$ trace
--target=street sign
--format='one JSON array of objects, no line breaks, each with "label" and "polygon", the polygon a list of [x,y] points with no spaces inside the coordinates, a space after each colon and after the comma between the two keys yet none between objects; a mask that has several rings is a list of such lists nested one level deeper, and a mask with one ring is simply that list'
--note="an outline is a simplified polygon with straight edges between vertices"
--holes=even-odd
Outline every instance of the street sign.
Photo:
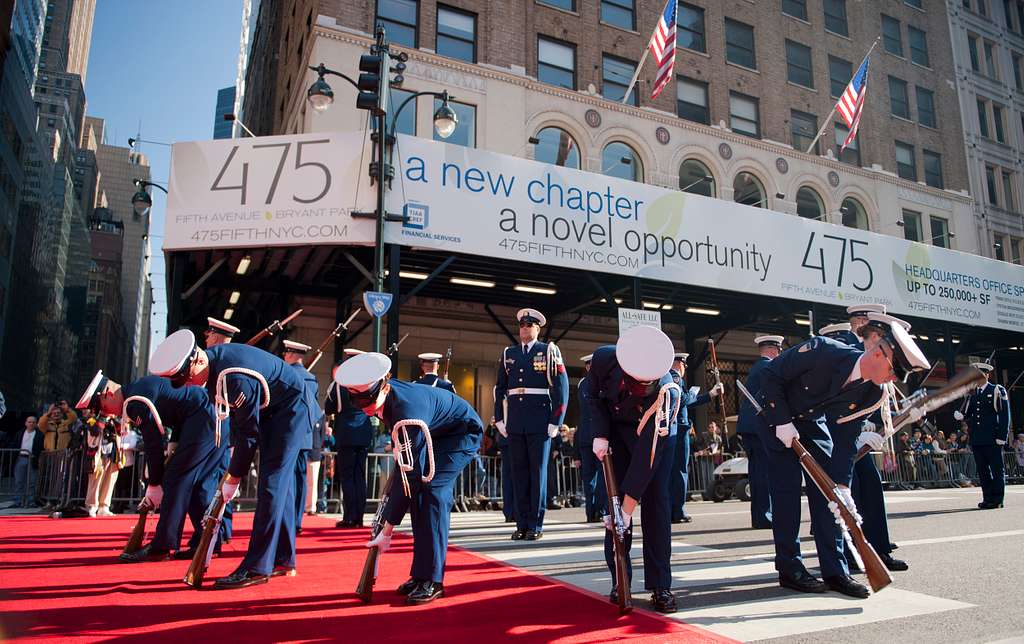
[{"label": "street sign", "polygon": [[619,330],[620,335],[630,328],[641,325],[652,326],[661,330],[661,312],[657,310],[650,310],[623,308],[618,308]]},{"label": "street sign", "polygon": [[368,291],[363,293],[363,300],[366,310],[376,317],[382,317],[389,309],[393,299],[392,293]]}]

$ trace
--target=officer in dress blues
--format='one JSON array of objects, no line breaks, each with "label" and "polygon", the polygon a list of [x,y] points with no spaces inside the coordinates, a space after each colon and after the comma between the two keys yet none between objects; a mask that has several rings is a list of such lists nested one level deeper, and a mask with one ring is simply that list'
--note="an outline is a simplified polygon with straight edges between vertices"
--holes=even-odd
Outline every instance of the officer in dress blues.
[{"label": "officer in dress blues", "polygon": [[[220,441],[215,438],[214,410],[206,390],[199,387],[174,388],[163,378],[147,376],[126,385],[120,385],[98,371],[76,405],[77,409],[91,409],[98,414],[122,416],[142,433],[148,476],[145,500],[151,508],[160,510],[160,515],[152,541],[134,553],[121,555],[120,560],[129,563],[167,560],[179,549],[186,514],[191,520],[195,536],[202,532],[201,521],[228,463],[228,425],[222,426]],[[164,441],[171,425],[176,428],[178,447],[165,466]],[[191,553],[183,552],[180,558],[191,557]],[[214,552],[221,551],[219,542]]]},{"label": "officer in dress blues", "polygon": [[467,402],[453,393],[438,387],[425,387],[390,378],[391,360],[381,353],[366,353],[346,360],[335,373],[335,382],[347,391],[353,402],[369,415],[377,416],[391,432],[397,468],[382,514],[384,520],[383,529],[366,547],[378,546],[383,553],[389,549],[394,527],[410,512],[414,543],[410,579],[397,589],[410,605],[427,603],[444,595],[443,579],[455,481],[479,449],[484,428],[480,418]]},{"label": "officer in dress blues", "polygon": [[207,317],[207,328],[204,333],[206,347],[209,348],[215,346],[232,342],[234,336],[241,331],[239,328],[228,323],[212,317]]},{"label": "officer in dress blues", "polygon": [[[669,373],[672,362],[673,348],[670,339],[659,329],[648,326],[635,326],[622,333],[616,344],[601,347],[594,352],[587,387],[594,435],[593,452],[599,460],[612,458],[621,498],[621,508],[627,527],[625,546],[628,553],[632,540],[632,514],[639,502],[643,531],[644,587],[652,593],[651,601],[655,610],[664,613],[676,612],[677,604],[671,590],[671,495],[669,487],[681,399],[680,390]],[[615,566],[610,517],[606,517],[605,558],[612,575],[611,602],[618,603],[615,587]]]},{"label": "officer in dress blues", "polygon": [[453,383],[438,374],[440,360],[444,357],[440,353],[420,353],[418,356],[421,372],[421,376],[415,381],[418,384],[423,384],[428,386],[437,387],[456,393]]},{"label": "officer in dress blues", "polygon": [[586,518],[587,523],[600,521],[605,509],[606,502],[603,478],[600,464],[593,452],[593,432],[590,407],[587,397],[588,388],[587,381],[591,368],[593,353],[580,358],[585,366],[585,374],[578,384],[578,399],[580,414],[575,441],[575,449],[580,465],[580,473],[582,481]]},{"label": "officer in dress blues", "polygon": [[832,332],[827,336],[858,349],[863,347],[862,340],[857,334],[857,330],[868,322],[868,315],[873,314],[887,314],[886,306],[881,304],[863,303],[849,306],[846,310],[848,317],[848,328]]},{"label": "officer in dress blues", "polygon": [[313,435],[319,431],[318,426],[323,423],[323,416],[319,407],[319,399],[318,384],[314,375],[307,370],[304,365],[304,359],[311,347],[305,344],[289,340],[284,340],[282,359],[299,371],[305,383],[306,391],[307,405],[315,410],[316,421],[310,428],[308,439],[303,439],[303,443],[296,460],[295,478],[296,489],[295,493],[296,507],[296,535],[302,534],[302,523],[308,491],[307,486],[309,456],[313,446]]},{"label": "officer in dress blues", "polygon": [[510,346],[504,349],[498,369],[494,393],[496,424],[500,433],[508,439],[508,453],[511,457],[517,527],[512,540],[536,540],[542,538],[547,492],[547,473],[551,442],[564,420],[569,394],[568,380],[561,354],[555,344],[537,341],[540,328],[546,324],[546,318],[536,309],[525,308],[518,311],[520,344]]},{"label": "officer in dress blues", "polygon": [[237,569],[231,575],[215,580],[214,589],[238,588],[267,582],[270,576],[291,574],[295,567],[295,463],[308,431],[317,418],[307,403],[305,383],[299,372],[279,358],[257,348],[246,345],[224,344],[205,349],[199,348],[191,331],[184,328],[168,336],[157,348],[149,360],[152,374],[168,378],[175,387],[187,384],[203,385],[213,394],[218,419],[230,416],[235,440],[227,477],[220,488],[224,499],[234,499],[242,476],[247,475],[257,449],[261,454],[256,508],[248,550]]},{"label": "officer in dress blues", "polygon": [[[747,457],[750,492],[750,503],[751,525],[752,529],[772,529],[772,510],[767,467],[768,455],[760,437],[767,433],[764,419],[757,414],[752,404],[744,396],[741,400],[736,432],[741,441]],[[781,353],[784,337],[777,335],[761,335],[753,339],[759,350],[759,358],[751,368],[744,383],[751,394],[756,397],[761,389],[761,373],[766,365]]]},{"label": "officer in dress blues", "polygon": [[[988,382],[967,397],[961,408],[954,413],[954,418],[968,424],[971,448],[974,455],[984,500],[977,505],[979,509],[1003,508],[1005,483],[1002,449],[1008,440],[1011,421],[1008,394],[1003,386]],[[978,362],[971,365],[984,373],[988,379],[993,369],[992,365],[985,362]]]},{"label": "officer in dress blues", "polygon": [[768,456],[772,511],[772,526],[776,552],[775,564],[781,586],[804,592],[820,593],[830,589],[852,597],[865,598],[870,594],[868,588],[851,578],[844,554],[839,508],[828,508],[822,495],[808,477],[807,485],[812,527],[824,582],[812,576],[803,565],[799,542],[801,468],[796,454],[791,448],[793,439],[798,438],[811,455],[836,481],[847,505],[856,513],[852,497],[842,486],[850,483],[861,419],[884,403],[884,385],[904,376],[909,371],[929,368],[928,362],[901,324],[886,325],[883,339],[870,351],[862,351],[828,338],[815,337],[782,353],[762,368],[760,400],[766,424],[760,429]]},{"label": "officer in dress blues", "polygon": [[674,383],[680,387],[683,404],[679,413],[679,430],[675,443],[673,457],[671,489],[672,499],[672,523],[692,523],[692,517],[685,512],[685,504],[688,497],[688,467],[690,459],[690,430],[692,425],[689,415],[689,410],[706,404],[713,398],[721,394],[724,388],[716,384],[709,392],[700,395],[698,387],[692,392],[686,387],[685,374],[689,353],[679,352],[674,354],[670,374]]},{"label": "officer in dress blues", "polygon": [[[371,418],[352,402],[347,390],[337,385],[333,378],[340,364],[334,368],[331,383],[324,406],[332,427],[337,452],[336,475],[339,480],[342,494],[342,519],[335,524],[339,528],[361,528],[367,499],[367,461],[374,434],[374,426]],[[348,348],[344,349],[345,361],[363,353],[359,349]]]}]

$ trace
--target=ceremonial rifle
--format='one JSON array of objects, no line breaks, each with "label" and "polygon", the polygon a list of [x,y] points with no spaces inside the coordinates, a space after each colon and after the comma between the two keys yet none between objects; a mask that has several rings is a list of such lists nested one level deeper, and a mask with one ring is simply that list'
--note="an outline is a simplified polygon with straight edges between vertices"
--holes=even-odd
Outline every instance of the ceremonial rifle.
[{"label": "ceremonial rifle", "polygon": [[201,538],[189,567],[183,579],[184,583],[196,589],[201,589],[206,571],[212,558],[218,532],[223,519],[226,503],[223,497],[222,488],[229,475],[226,471],[202,520],[203,531]]},{"label": "ceremonial rifle", "polygon": [[139,513],[137,520],[133,528],[128,541],[124,547],[122,555],[128,555],[133,554],[141,549],[145,537],[147,517],[152,508],[147,498],[143,500],[138,509]]},{"label": "ceremonial rifle", "polygon": [[405,340],[409,335],[409,333],[405,333],[396,343],[394,343],[388,348],[387,353],[388,357],[394,360],[397,356],[400,346]]},{"label": "ceremonial rifle", "polygon": [[[378,574],[378,568],[379,546],[369,547],[362,572],[356,588],[356,596],[365,603],[369,603],[372,599],[373,590]],[[398,467],[396,463],[392,468],[382,490],[376,514],[371,527],[371,540],[379,535],[383,529],[385,521],[383,513],[389,497],[389,491]]]},{"label": "ceremonial rifle", "polygon": [[322,355],[327,346],[333,338],[340,337],[341,331],[348,331],[348,325],[352,322],[362,309],[361,307],[357,307],[355,311],[350,315],[348,319],[341,323],[333,330],[330,333],[318,347],[314,353],[312,358],[306,368],[311,371]]},{"label": "ceremonial rifle", "polygon": [[[844,537],[848,539],[861,560],[862,568],[865,572],[872,591],[876,593],[892,583],[892,578],[888,570],[875,550],[867,540],[857,519],[840,494],[839,488],[796,437],[792,442],[792,448],[797,454],[800,465],[830,505],[834,504],[839,510],[842,522],[845,526]],[[764,410],[742,383],[737,378],[737,387],[752,405],[758,415]]]},{"label": "ceremonial rifle", "polygon": [[616,576],[616,587],[620,614],[626,614],[632,611],[632,605],[629,574],[628,553],[625,547],[625,537],[626,529],[621,507],[621,500],[609,451],[605,455],[602,461],[603,472],[608,499],[608,511],[612,526],[612,536]]},{"label": "ceremonial rifle", "polygon": [[[716,385],[722,385],[714,340],[709,337],[707,341],[709,346],[711,357],[711,372],[715,379]],[[718,404],[721,414],[721,428],[723,443],[728,436],[727,418],[725,404],[725,393],[723,387],[719,396]]]},{"label": "ceremonial rifle", "polygon": [[445,359],[445,365],[443,375],[442,377],[444,380],[448,380],[452,356],[452,346],[453,345],[449,344],[446,352]]},{"label": "ceremonial rifle", "polygon": [[272,336],[283,330],[284,326],[297,317],[302,313],[303,309],[298,309],[283,320],[276,320],[261,331],[248,340],[246,344],[250,346],[254,346],[267,336]]}]

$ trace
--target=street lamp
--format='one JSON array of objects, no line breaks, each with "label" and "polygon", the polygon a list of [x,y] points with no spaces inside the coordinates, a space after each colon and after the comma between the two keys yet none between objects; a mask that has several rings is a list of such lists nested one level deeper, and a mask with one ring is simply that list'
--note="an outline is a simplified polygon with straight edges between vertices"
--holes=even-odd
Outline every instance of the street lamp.
[{"label": "street lamp", "polygon": [[152,207],[152,199],[150,195],[146,190],[147,187],[155,187],[160,189],[166,194],[168,194],[167,189],[157,183],[136,179],[133,182],[138,191],[133,195],[131,202],[136,214],[140,216]]}]

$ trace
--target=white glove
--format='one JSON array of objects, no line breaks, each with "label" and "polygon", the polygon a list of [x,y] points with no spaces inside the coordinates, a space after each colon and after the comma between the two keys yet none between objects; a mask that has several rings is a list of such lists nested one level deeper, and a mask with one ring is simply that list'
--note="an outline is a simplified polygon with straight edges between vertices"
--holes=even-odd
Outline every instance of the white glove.
[{"label": "white glove", "polygon": [[792,422],[775,427],[775,432],[777,439],[783,443],[788,448],[792,447],[793,440],[799,438],[799,433]]},{"label": "white glove", "polygon": [[856,505],[853,499],[851,490],[846,487],[837,487],[836,490],[841,499],[843,500],[844,504],[853,516],[857,525],[861,525],[863,521],[857,510]]},{"label": "white glove", "polygon": [[908,417],[908,423],[915,423],[921,420],[925,415],[924,410],[919,407],[913,407],[907,411]]},{"label": "white glove", "polygon": [[547,431],[549,438],[554,438],[559,432],[560,427],[558,425],[550,424],[549,423]]},{"label": "white glove", "polygon": [[997,439],[995,441],[997,445],[1002,446],[1006,445],[1006,441],[1005,440]]},{"label": "white glove", "polygon": [[866,445],[870,447],[871,451],[880,451],[884,443],[884,438],[878,433],[871,431],[867,431],[861,433],[858,437],[856,443],[856,447],[858,451]]},{"label": "white glove", "polygon": [[962,414],[960,410],[955,410],[953,414],[954,419],[958,421],[963,421],[964,417],[963,412]]},{"label": "white glove", "polygon": [[495,424],[499,432],[503,437],[507,438],[508,435],[506,429],[505,425],[505,421],[501,420],[497,420]]},{"label": "white glove", "polygon": [[390,549],[392,534],[386,530],[382,530],[378,535],[365,544],[365,547],[370,548],[376,546],[382,554]]},{"label": "white glove", "polygon": [[221,490],[222,496],[225,502],[230,502],[237,496],[240,480],[233,477],[228,477],[222,485]]},{"label": "white glove", "polygon": [[876,424],[869,420],[863,423],[862,428],[867,431],[874,432],[877,428]]},{"label": "white glove", "polygon": [[178,443],[176,442],[171,442],[166,445],[165,451],[165,458],[169,459],[175,453]]},{"label": "white glove", "polygon": [[599,461],[603,461],[604,458],[608,451],[609,447],[608,439],[599,437],[593,439],[593,452]]},{"label": "white glove", "polygon": [[144,501],[148,501],[152,510],[160,507],[163,495],[162,486],[158,485],[148,485],[145,492]]},{"label": "white glove", "polygon": [[724,383],[718,383],[712,387],[709,391],[709,395],[713,398],[722,395],[724,392]]},{"label": "white glove", "polygon": [[846,529],[845,525],[842,519],[842,515],[838,505],[836,502],[831,502],[831,500],[828,504],[828,508],[832,513],[834,517],[835,522],[842,530]]},{"label": "white glove", "polygon": [[[614,525],[611,516],[606,514],[602,516],[602,520],[604,527],[608,530],[614,530]],[[625,526],[625,530],[629,530],[631,526],[631,522],[632,518],[631,515],[627,515],[623,514],[623,519]]]}]

